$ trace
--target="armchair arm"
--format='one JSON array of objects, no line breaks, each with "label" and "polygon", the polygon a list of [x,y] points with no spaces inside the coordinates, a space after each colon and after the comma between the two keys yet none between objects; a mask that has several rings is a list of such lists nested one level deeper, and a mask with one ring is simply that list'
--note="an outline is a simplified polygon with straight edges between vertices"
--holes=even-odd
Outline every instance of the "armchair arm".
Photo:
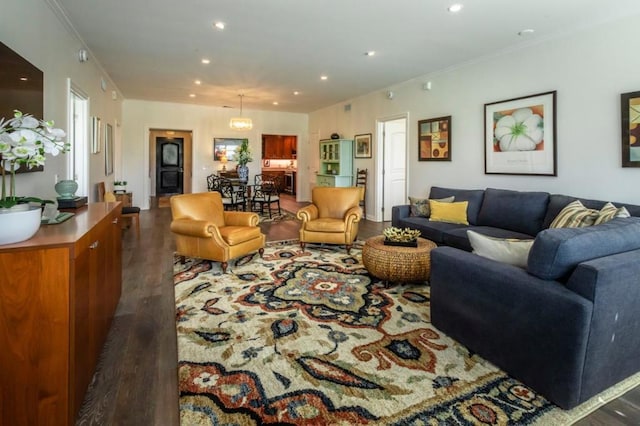
[{"label": "armchair arm", "polygon": [[349,209],[345,214],[344,218],[346,223],[347,223],[347,228],[351,227],[353,223],[359,222],[362,216],[362,209],[358,206],[354,206]]},{"label": "armchair arm", "polygon": [[257,213],[248,212],[230,211],[224,211],[223,213],[226,226],[257,226],[259,222],[259,217]]},{"label": "armchair arm", "polygon": [[317,219],[319,214],[318,209],[313,203],[309,205],[304,207],[297,211],[297,218],[305,222]]},{"label": "armchair arm", "polygon": [[184,219],[177,219],[172,221],[170,227],[171,231],[177,234],[194,237],[207,238],[211,238],[214,233],[218,233],[217,227],[212,223],[207,221],[190,219],[182,218]]}]

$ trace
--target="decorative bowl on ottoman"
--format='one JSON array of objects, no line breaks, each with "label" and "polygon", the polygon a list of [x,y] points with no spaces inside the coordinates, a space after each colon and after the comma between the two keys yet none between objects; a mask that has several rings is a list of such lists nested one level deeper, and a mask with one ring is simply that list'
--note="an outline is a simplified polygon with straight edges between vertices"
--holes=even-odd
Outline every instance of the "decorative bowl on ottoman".
[{"label": "decorative bowl on ottoman", "polygon": [[407,228],[402,229],[394,227],[390,227],[383,230],[384,239],[383,244],[385,245],[407,247],[417,247],[418,245],[417,239],[420,235],[420,231]]}]

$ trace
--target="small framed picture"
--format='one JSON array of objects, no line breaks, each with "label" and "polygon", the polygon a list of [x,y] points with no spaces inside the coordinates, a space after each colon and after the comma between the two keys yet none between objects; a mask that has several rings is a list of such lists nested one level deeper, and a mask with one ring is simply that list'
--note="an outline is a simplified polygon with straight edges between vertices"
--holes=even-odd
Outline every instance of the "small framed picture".
[{"label": "small framed picture", "polygon": [[98,154],[101,150],[101,121],[99,117],[94,116],[92,119],[92,137],[91,154]]},{"label": "small framed picture", "polygon": [[625,93],[621,95],[622,131],[622,167],[640,167],[640,91]]},{"label": "small framed picture", "polygon": [[445,116],[431,119],[427,119],[418,121],[418,146],[419,152],[418,161],[451,161],[451,116]]},{"label": "small framed picture", "polygon": [[355,158],[372,158],[371,144],[372,138],[372,133],[364,134],[355,135]]}]

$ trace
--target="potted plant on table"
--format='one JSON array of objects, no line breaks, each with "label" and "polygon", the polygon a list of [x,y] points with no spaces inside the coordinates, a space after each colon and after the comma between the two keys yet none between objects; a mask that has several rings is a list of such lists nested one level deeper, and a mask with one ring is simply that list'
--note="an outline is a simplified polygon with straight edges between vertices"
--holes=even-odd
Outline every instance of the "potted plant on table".
[{"label": "potted plant on table", "polygon": [[243,139],[241,145],[236,151],[236,159],[238,163],[238,168],[237,168],[239,180],[240,179],[247,182],[249,173],[247,163],[253,161],[248,139]]},{"label": "potted plant on table", "polygon": [[121,193],[126,193],[126,189],[127,181],[114,181],[114,192]]},{"label": "potted plant on table", "polygon": [[[31,168],[44,165],[46,159],[45,154],[49,154],[55,156],[68,151],[69,146],[63,139],[66,135],[64,131],[53,127],[53,121],[40,120],[16,110],[12,119],[0,119],[0,171],[2,178],[0,204],[0,244],[7,244],[21,241],[31,238],[40,226],[42,200],[34,197],[20,197],[16,195],[15,186],[15,172],[22,165]],[[38,206],[30,206],[29,202],[38,202]]]}]

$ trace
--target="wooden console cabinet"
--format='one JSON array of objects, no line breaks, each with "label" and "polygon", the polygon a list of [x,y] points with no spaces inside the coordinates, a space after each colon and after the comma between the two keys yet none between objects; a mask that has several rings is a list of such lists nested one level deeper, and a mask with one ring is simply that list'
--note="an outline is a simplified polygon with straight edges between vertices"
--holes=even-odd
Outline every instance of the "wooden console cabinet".
[{"label": "wooden console cabinet", "polygon": [[121,257],[120,202],[110,203],[93,203],[77,211],[75,216],[61,224],[43,225],[34,237],[24,242],[0,246],[0,425],[73,425],[87,388],[90,383],[120,297],[122,277]]}]

